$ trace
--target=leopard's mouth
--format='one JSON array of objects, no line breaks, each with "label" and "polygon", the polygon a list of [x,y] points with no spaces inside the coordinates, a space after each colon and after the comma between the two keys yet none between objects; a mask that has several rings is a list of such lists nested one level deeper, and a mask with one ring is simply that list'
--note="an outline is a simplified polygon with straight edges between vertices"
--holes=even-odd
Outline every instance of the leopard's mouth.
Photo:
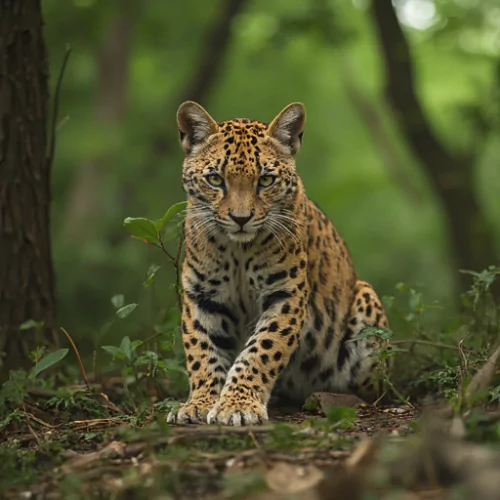
[{"label": "leopard's mouth", "polygon": [[228,233],[228,237],[233,241],[242,243],[246,243],[250,242],[255,238],[256,234],[256,233],[252,232],[252,233],[242,230],[235,232],[230,232]]}]

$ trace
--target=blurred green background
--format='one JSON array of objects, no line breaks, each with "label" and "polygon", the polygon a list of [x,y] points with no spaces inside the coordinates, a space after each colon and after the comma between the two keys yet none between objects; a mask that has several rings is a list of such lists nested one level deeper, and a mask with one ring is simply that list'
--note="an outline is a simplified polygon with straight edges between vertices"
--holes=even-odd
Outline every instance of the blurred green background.
[{"label": "blurred green background", "polygon": [[[332,219],[347,242],[360,276],[372,282],[381,295],[392,295],[398,281],[421,287],[427,300],[453,304],[457,269],[452,266],[445,217],[418,159],[410,151],[384,99],[384,68],[368,0],[191,0],[175,1],[107,0],[44,0],[45,35],[50,55],[51,85],[54,89],[67,42],[73,49],[60,94],[60,120],[53,178],[52,229],[60,324],[68,329],[84,350],[95,344],[100,327],[115,315],[110,297],[124,293],[126,303],[140,303],[128,322],[117,323],[106,336],[150,336],[152,318],[157,308],[176,301],[172,294],[173,270],[161,252],[129,237],[122,223],[126,216],[160,217],[169,206],[184,199],[181,183],[182,152],[178,146],[175,113],[182,100],[197,99],[218,120],[244,116],[268,122],[290,101],[303,101],[307,110],[307,126],[297,164],[309,194]],[[398,17],[410,46],[415,72],[414,83],[423,108],[439,141],[452,153],[474,149],[473,187],[498,253],[500,233],[500,144],[498,135],[500,62],[500,2],[491,0],[401,0],[396,2]],[[164,264],[154,287],[145,289],[141,284],[151,263]]]}]

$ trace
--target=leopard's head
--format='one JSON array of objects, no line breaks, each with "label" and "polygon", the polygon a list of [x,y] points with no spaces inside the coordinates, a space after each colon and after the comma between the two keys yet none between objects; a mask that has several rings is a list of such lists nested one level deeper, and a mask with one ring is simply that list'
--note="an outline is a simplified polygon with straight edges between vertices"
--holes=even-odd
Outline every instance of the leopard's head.
[{"label": "leopard's head", "polygon": [[191,231],[210,236],[223,232],[233,241],[245,243],[252,241],[261,230],[268,230],[278,238],[294,231],[297,224],[294,209],[300,196],[302,187],[295,167],[295,155],[300,147],[305,123],[305,109],[302,103],[293,103],[284,108],[269,125],[248,119],[235,119],[217,123],[202,106],[189,100],[180,106],[177,115],[181,144],[186,154],[183,165],[183,186],[188,195],[188,217]]}]

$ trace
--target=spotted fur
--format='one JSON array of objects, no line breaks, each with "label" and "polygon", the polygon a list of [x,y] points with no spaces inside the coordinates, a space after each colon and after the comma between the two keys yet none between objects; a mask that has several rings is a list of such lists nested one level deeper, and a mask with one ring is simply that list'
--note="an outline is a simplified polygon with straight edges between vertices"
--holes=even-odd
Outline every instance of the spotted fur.
[{"label": "spotted fur", "polygon": [[269,125],[247,119],[236,119],[217,123],[198,103],[186,102],[178,110],[178,120],[181,142],[186,155],[183,166],[183,184],[189,198],[185,228],[186,254],[182,269],[183,303],[181,328],[190,382],[190,394],[187,402],[168,416],[168,422],[241,425],[262,423],[268,419],[267,405],[272,391],[293,400],[303,400],[314,391],[353,392],[372,399],[377,397],[373,351],[377,347],[369,340],[355,338],[366,325],[387,327],[388,323],[381,302],[369,284],[358,279],[345,244],[330,220],[307,196],[295,166],[295,154],[300,147],[305,121],[305,109],[299,102],[288,105]]}]

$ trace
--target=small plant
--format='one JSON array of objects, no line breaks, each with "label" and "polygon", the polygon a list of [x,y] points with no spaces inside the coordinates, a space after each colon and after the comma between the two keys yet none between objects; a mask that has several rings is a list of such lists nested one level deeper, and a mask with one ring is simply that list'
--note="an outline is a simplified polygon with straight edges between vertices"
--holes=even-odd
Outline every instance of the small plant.
[{"label": "small plant", "polygon": [[[129,217],[125,219],[124,224],[132,237],[138,239],[154,246],[162,250],[174,266],[177,277],[175,285],[175,292],[177,297],[179,310],[181,309],[180,288],[180,262],[182,243],[182,232],[180,238],[176,226],[171,224],[175,217],[181,213],[186,207],[187,202],[180,202],[171,206],[164,215],[163,217],[155,221],[145,218],[135,218]],[[146,279],[143,284],[146,287],[151,285],[154,281],[160,266],[152,264],[148,271]],[[177,253],[174,257],[167,249],[165,244],[179,236]]]},{"label": "small plant", "polygon": [[99,400],[94,393],[89,393],[86,389],[61,387],[57,389],[56,395],[48,399],[44,405],[44,408],[50,411],[61,413],[68,418],[100,418],[103,414],[103,408],[102,401]]},{"label": "small plant", "polygon": [[488,268],[480,272],[468,270],[460,270],[461,273],[472,276],[473,282],[469,290],[465,293],[465,297],[470,299],[473,310],[475,310],[480,302],[486,296],[490,295],[490,290],[500,273],[500,267],[494,266],[489,266]]},{"label": "small plant", "polygon": [[38,376],[44,371],[52,367],[61,361],[68,353],[68,349],[60,349],[50,353],[43,355],[43,349],[38,348],[30,353],[30,357],[35,363],[29,373],[22,369],[9,372],[9,379],[4,383],[0,389],[0,418],[2,419],[0,423],[0,430],[10,423],[14,419],[19,417],[18,407],[23,401],[27,394],[27,390],[29,386],[34,386],[38,380]]},{"label": "small plant", "polygon": [[500,306],[496,304],[493,296],[491,292],[491,288],[500,274],[500,267],[495,266],[491,266],[480,272],[465,270],[461,270],[462,273],[472,276],[472,284],[469,290],[462,295],[462,303],[466,313],[470,315],[464,314],[464,321],[468,322],[469,330],[474,336],[477,344],[484,348],[488,349],[500,339]]},{"label": "small plant", "polygon": [[331,406],[326,409],[326,420],[329,426],[329,430],[344,429],[348,429],[352,428],[357,417],[357,412],[355,408],[351,407]]}]

